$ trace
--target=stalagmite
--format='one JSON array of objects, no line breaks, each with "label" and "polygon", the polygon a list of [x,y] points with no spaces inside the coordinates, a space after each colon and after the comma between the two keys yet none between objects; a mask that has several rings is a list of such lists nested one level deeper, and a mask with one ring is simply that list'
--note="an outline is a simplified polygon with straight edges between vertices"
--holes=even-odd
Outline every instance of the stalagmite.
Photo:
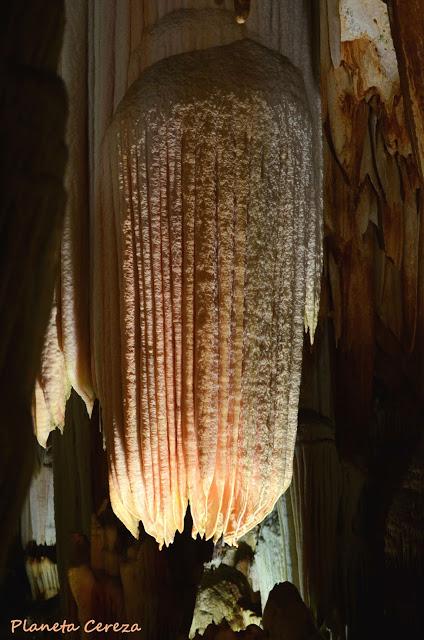
[{"label": "stalagmite", "polygon": [[264,518],[290,483],[295,438],[304,325],[313,334],[317,319],[321,265],[321,220],[316,208],[311,122],[302,80],[289,62],[248,39],[225,46],[181,55],[157,63],[143,73],[122,102],[106,135],[102,184],[103,204],[95,225],[94,268],[93,340],[96,390],[101,404],[109,458],[110,493],[113,510],[135,536],[140,522],[160,544],[172,542],[176,530],[182,530],[185,511],[189,500],[194,524],[193,533],[234,542]]},{"label": "stalagmite", "polygon": [[190,638],[194,638],[196,633],[204,636],[205,631],[210,624],[220,625],[225,620],[233,631],[238,631],[243,630],[251,624],[260,624],[260,618],[252,611],[240,607],[239,602],[242,596],[237,584],[232,579],[212,581],[214,577],[212,573],[211,584],[203,587],[199,593],[196,603],[196,612],[193,618],[193,625],[190,634]]},{"label": "stalagmite", "polygon": [[[253,592],[251,578],[251,565],[254,553],[250,545],[245,542],[246,536],[236,550],[222,545],[218,545],[218,553],[224,560],[217,566],[218,557],[214,557],[211,562],[207,564],[197,593],[196,604],[193,616],[189,637],[193,638],[197,635],[204,635],[207,628],[211,625],[221,625],[224,621],[234,631],[242,631],[252,624],[259,625],[261,621],[260,616],[261,612],[259,594]],[[254,535],[248,536],[254,539]]]},{"label": "stalagmite", "polygon": [[270,594],[263,618],[263,624],[266,635],[270,640],[278,640],[283,637],[286,640],[319,640],[321,637],[316,628],[311,613],[303,601],[295,586],[288,582],[284,582],[275,586]]}]

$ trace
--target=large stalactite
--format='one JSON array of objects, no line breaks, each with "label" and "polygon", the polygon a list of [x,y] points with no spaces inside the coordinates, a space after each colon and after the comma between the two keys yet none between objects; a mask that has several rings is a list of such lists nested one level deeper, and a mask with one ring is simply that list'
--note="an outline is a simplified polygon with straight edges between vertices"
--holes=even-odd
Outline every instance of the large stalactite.
[{"label": "large stalactite", "polygon": [[176,530],[181,530],[188,500],[191,507],[195,534],[234,541],[263,519],[290,482],[296,426],[304,325],[313,334],[317,319],[321,263],[321,223],[316,208],[311,125],[303,84],[292,66],[253,42],[244,42],[172,58],[151,67],[134,85],[118,109],[105,146],[102,216],[95,224],[98,239],[94,261],[95,382],[102,408],[109,457],[111,502],[116,513],[136,536],[139,522],[161,543],[171,543]]},{"label": "large stalactite", "polygon": [[[104,180],[104,162],[114,145],[102,150],[103,139],[117,105],[131,84],[154,63],[168,56],[243,40],[247,36],[289,57],[304,73],[306,95],[302,87],[302,109],[311,110],[312,126],[308,116],[308,161],[311,171],[311,210],[317,215],[315,231],[318,245],[308,253],[316,259],[316,274],[309,280],[311,305],[306,324],[315,325],[317,293],[320,268],[319,225],[320,206],[320,166],[319,99],[317,83],[312,71],[309,8],[293,0],[283,5],[277,0],[270,0],[262,4],[252,3],[249,17],[244,25],[236,24],[233,1],[227,0],[218,8],[214,0],[205,0],[200,4],[177,0],[173,3],[146,0],[136,4],[129,1],[86,4],[84,0],[69,0],[66,4],[67,26],[61,60],[61,72],[71,98],[67,135],[70,157],[66,179],[69,194],[61,252],[61,271],[43,352],[43,359],[38,378],[33,410],[37,437],[44,447],[51,430],[58,426],[63,429],[66,403],[72,387],[82,396],[90,412],[94,395],[101,396],[103,427],[107,424],[111,397],[104,386],[101,391],[97,374],[102,367],[110,375],[97,348],[104,336],[98,334],[99,315],[105,310],[97,308],[96,275],[92,271],[101,267],[95,262],[99,249],[98,222],[104,214],[103,203],[110,186]],[[283,446],[278,440],[275,452],[284,450],[289,461],[294,443],[295,421],[300,369],[300,347],[303,331],[303,309],[300,301],[306,293],[301,286],[295,296],[298,306],[293,386],[289,394],[290,416],[281,433],[290,425],[291,435]],[[290,460],[285,471],[267,496],[261,496],[263,515],[269,510],[290,479]],[[69,563],[69,539],[60,545],[59,566],[62,582],[66,584],[65,571]],[[229,250],[223,269],[228,293],[232,264]],[[203,487],[198,488],[193,480],[198,471],[194,460],[191,485],[205,503]],[[179,521],[181,525],[188,488],[183,487]],[[70,446],[66,436],[55,433],[52,442]],[[273,427],[264,425],[264,437],[271,443]],[[228,248],[228,229],[224,228],[222,256]],[[139,514],[132,516],[131,529],[136,536]],[[114,455],[110,429],[106,428],[109,453]],[[246,438],[244,448],[252,457],[256,451]],[[213,463],[208,460],[202,462],[206,474],[210,475]],[[128,338],[121,328],[114,338],[119,342]],[[133,495],[144,491],[136,483],[129,487]],[[233,538],[242,534],[242,526],[235,524]],[[229,446],[228,462],[239,457]],[[227,432],[231,434],[235,421],[230,415]],[[151,615],[152,634],[155,623],[162,615]],[[205,352],[213,353],[212,346],[204,340]],[[226,376],[224,355],[219,375]],[[223,316],[228,318],[229,304],[223,306]],[[80,411],[81,428],[85,428],[86,419]],[[135,452],[135,466],[140,463],[140,452]],[[220,352],[230,351],[228,339]],[[264,406],[250,402],[255,412]],[[233,335],[234,329],[229,321],[226,329]],[[65,490],[66,484],[58,490],[59,500]],[[270,242],[268,250],[274,252],[277,245]],[[267,282],[267,295],[269,300],[271,276]],[[229,475],[235,479],[237,470],[229,469]],[[233,186],[226,180],[227,196]],[[205,372],[205,387],[212,385]],[[208,533],[213,534],[213,523],[208,523]],[[265,478],[266,470],[263,464],[259,472]],[[234,363],[227,356],[227,370]],[[59,509],[60,529],[64,511]],[[246,470],[249,463],[247,457],[242,461]],[[234,153],[241,153],[241,147],[234,146]],[[271,232],[269,228],[262,232],[262,238]],[[76,400],[73,394],[67,412]],[[288,307],[277,312],[290,314]],[[101,342],[106,349],[110,348],[110,342]],[[297,253],[298,259],[303,249],[301,243]],[[234,381],[228,378],[227,391]],[[267,197],[273,192],[269,182]],[[107,312],[102,322],[110,322]],[[260,454],[267,465],[266,452]],[[256,324],[268,322],[266,316]],[[90,369],[94,361],[93,382]],[[238,312],[243,308],[238,297]],[[287,373],[292,364],[287,358]],[[196,532],[201,517],[197,514]],[[301,234],[303,229],[295,228],[295,233]],[[244,171],[242,161],[237,171]],[[208,401],[197,394],[205,405]],[[256,509],[252,500],[249,509]],[[218,492],[215,482],[212,492]],[[234,122],[243,127],[235,116]],[[225,437],[221,428],[219,438]],[[259,511],[254,517],[261,520]]]},{"label": "large stalactite", "polygon": [[[320,164],[319,95],[313,67],[310,29],[311,11],[292,0],[281,6],[279,0],[268,0],[260,5],[253,3],[247,24],[237,24],[234,11],[247,6],[244,2],[237,8],[232,0],[217,3],[213,0],[203,0],[199,7],[196,2],[144,0],[136,4],[126,0],[116,4],[111,0],[87,6],[85,0],[68,0],[65,4],[67,27],[61,54],[60,71],[72,100],[70,105],[67,132],[69,159],[66,175],[68,197],[61,251],[61,272],[56,292],[56,298],[44,346],[33,411],[36,435],[43,447],[50,431],[56,427],[63,429],[65,405],[72,386],[83,398],[90,414],[94,396],[91,378],[91,342],[93,338],[89,310],[89,300],[92,287],[91,271],[93,244],[90,216],[96,216],[101,196],[100,174],[102,141],[115,109],[127,89],[146,67],[163,58],[180,53],[230,43],[248,36],[265,45],[284,54],[302,70],[313,122],[315,176],[317,183],[317,207],[321,208],[320,187]],[[271,28],[272,21],[277,21],[277,29]],[[88,115],[88,128],[84,122]]]},{"label": "large stalactite", "polygon": [[[269,217],[258,233],[262,246],[249,251],[246,216],[238,214],[260,184],[265,198],[275,198],[275,167],[266,164],[275,153],[264,153],[262,164],[272,178],[257,170],[257,155],[241,137],[254,124],[245,117],[246,102],[219,125],[236,133],[230,141],[212,126],[206,137],[200,123],[203,102],[189,124],[194,141],[174,114],[162,123],[147,97],[136,98],[137,87],[169,63],[154,64],[169,56],[251,38],[286,55],[303,70],[313,123],[315,184],[318,210],[320,189],[319,98],[311,72],[307,2],[272,0],[249,2],[198,0],[105,0],[97,3],[69,0],[61,71],[72,98],[67,141],[71,153],[67,176],[68,206],[62,243],[61,270],[36,387],[34,409],[37,437],[45,446],[51,428],[62,426],[71,385],[84,399],[89,412],[96,392],[101,399],[115,510],[136,536],[139,517],[160,542],[170,542],[181,523],[189,498],[194,506],[194,531],[234,540],[269,510],[291,473],[272,465],[274,455],[293,455],[301,329],[300,313],[296,315],[295,374],[290,396],[291,416],[278,433],[290,434],[282,447],[271,422],[280,411],[271,407],[273,393],[288,392],[259,365],[272,351],[271,322],[259,304],[253,311],[248,299],[263,281],[262,300],[272,299],[271,267],[253,268],[263,248],[277,256],[279,233],[271,238]],[[422,455],[407,461],[419,440],[414,414],[423,391],[423,234],[420,229],[423,208],[422,87],[420,72],[422,21],[414,18],[417,0],[404,6],[397,0],[328,0],[321,3],[321,78],[325,140],[325,225],[326,247],[321,315],[328,343],[317,377],[334,377],[336,412],[327,401],[306,357],[303,385],[312,422],[303,423],[294,460],[294,482],[263,530],[256,552],[257,581],[265,601],[274,582],[291,579],[320,622],[325,621],[336,638],[353,637],[377,636],[384,616],[380,576],[387,576],[393,602],[387,609],[406,606],[420,561],[419,480],[422,474]],[[168,559],[183,557],[175,547],[159,552],[151,537],[129,549],[118,580],[118,548],[104,546],[119,593],[117,610],[103,603],[95,615],[121,615],[123,599],[134,620],[141,614],[152,637],[176,624],[168,603],[179,609],[180,568],[175,583],[169,579]],[[78,482],[62,461],[87,458],[90,447],[85,438],[72,446],[69,425],[67,436],[53,435],[60,497]],[[80,492],[88,496],[87,487],[76,492],[71,511],[59,496],[58,521],[62,532],[70,523],[88,534],[89,505],[79,505]],[[77,582],[100,571],[92,556],[91,565],[71,566],[71,582],[82,606],[87,604]],[[240,431],[241,420],[231,408],[238,404],[257,418],[258,431]],[[189,169],[212,167],[213,179],[192,184]],[[69,540],[59,550],[63,584],[69,563]],[[290,547],[290,559],[270,552],[271,539]],[[175,234],[175,209],[188,224],[189,234]],[[115,109],[134,80],[134,109],[126,98],[113,119]],[[250,479],[267,490],[247,493],[248,467],[255,470]],[[400,398],[395,435],[391,431],[394,410],[388,398]],[[189,194],[184,203],[175,186],[181,173]],[[78,429],[87,427],[84,407],[78,402]],[[247,349],[251,335],[260,336],[260,349]],[[236,87],[239,92],[250,72],[243,67]],[[253,178],[246,189],[246,148]],[[103,597],[110,582],[104,575],[97,586]],[[241,287],[242,262],[250,276]],[[406,581],[400,606],[399,576]],[[366,625],[367,611],[374,614],[373,628]],[[387,423],[376,420],[377,412],[387,412]],[[74,394],[66,411],[76,405]],[[182,608],[189,617],[191,604]]]}]

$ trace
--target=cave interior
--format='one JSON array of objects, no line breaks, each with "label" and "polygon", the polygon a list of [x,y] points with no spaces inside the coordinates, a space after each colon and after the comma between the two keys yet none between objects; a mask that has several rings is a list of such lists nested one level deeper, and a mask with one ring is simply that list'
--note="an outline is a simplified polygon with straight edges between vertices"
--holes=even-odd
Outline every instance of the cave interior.
[{"label": "cave interior", "polygon": [[424,231],[424,0],[13,0],[0,8],[2,72],[1,128],[0,375],[0,634],[5,638],[52,640],[57,637],[150,640],[313,640],[415,639],[423,635],[424,495]]}]

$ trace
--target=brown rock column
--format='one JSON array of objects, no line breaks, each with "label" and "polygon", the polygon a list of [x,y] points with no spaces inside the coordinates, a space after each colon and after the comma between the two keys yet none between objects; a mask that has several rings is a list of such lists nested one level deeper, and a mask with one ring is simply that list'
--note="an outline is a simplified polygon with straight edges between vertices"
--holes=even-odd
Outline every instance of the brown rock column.
[{"label": "brown rock column", "polygon": [[421,0],[411,0],[407,2],[399,0],[388,0],[389,13],[392,35],[397,57],[401,86],[406,108],[407,122],[415,157],[422,181],[424,181],[424,76],[423,72],[424,62],[424,21],[423,8]]}]

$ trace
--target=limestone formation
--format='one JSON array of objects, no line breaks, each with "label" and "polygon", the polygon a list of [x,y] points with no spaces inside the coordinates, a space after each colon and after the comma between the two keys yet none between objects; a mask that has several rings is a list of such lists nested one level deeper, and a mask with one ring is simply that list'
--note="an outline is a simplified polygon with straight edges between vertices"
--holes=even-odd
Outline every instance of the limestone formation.
[{"label": "limestone formation", "polygon": [[287,61],[247,39],[227,46],[176,56],[151,66],[132,87],[116,112],[104,146],[103,205],[95,226],[93,333],[95,383],[101,406],[109,456],[110,493],[113,510],[135,536],[141,519],[146,530],[161,543],[171,543],[176,531],[181,530],[188,501],[194,521],[193,534],[235,541],[264,518],[290,483],[295,438],[304,327],[313,335],[317,320],[321,267],[321,219],[316,209],[311,120],[301,77]]}]

